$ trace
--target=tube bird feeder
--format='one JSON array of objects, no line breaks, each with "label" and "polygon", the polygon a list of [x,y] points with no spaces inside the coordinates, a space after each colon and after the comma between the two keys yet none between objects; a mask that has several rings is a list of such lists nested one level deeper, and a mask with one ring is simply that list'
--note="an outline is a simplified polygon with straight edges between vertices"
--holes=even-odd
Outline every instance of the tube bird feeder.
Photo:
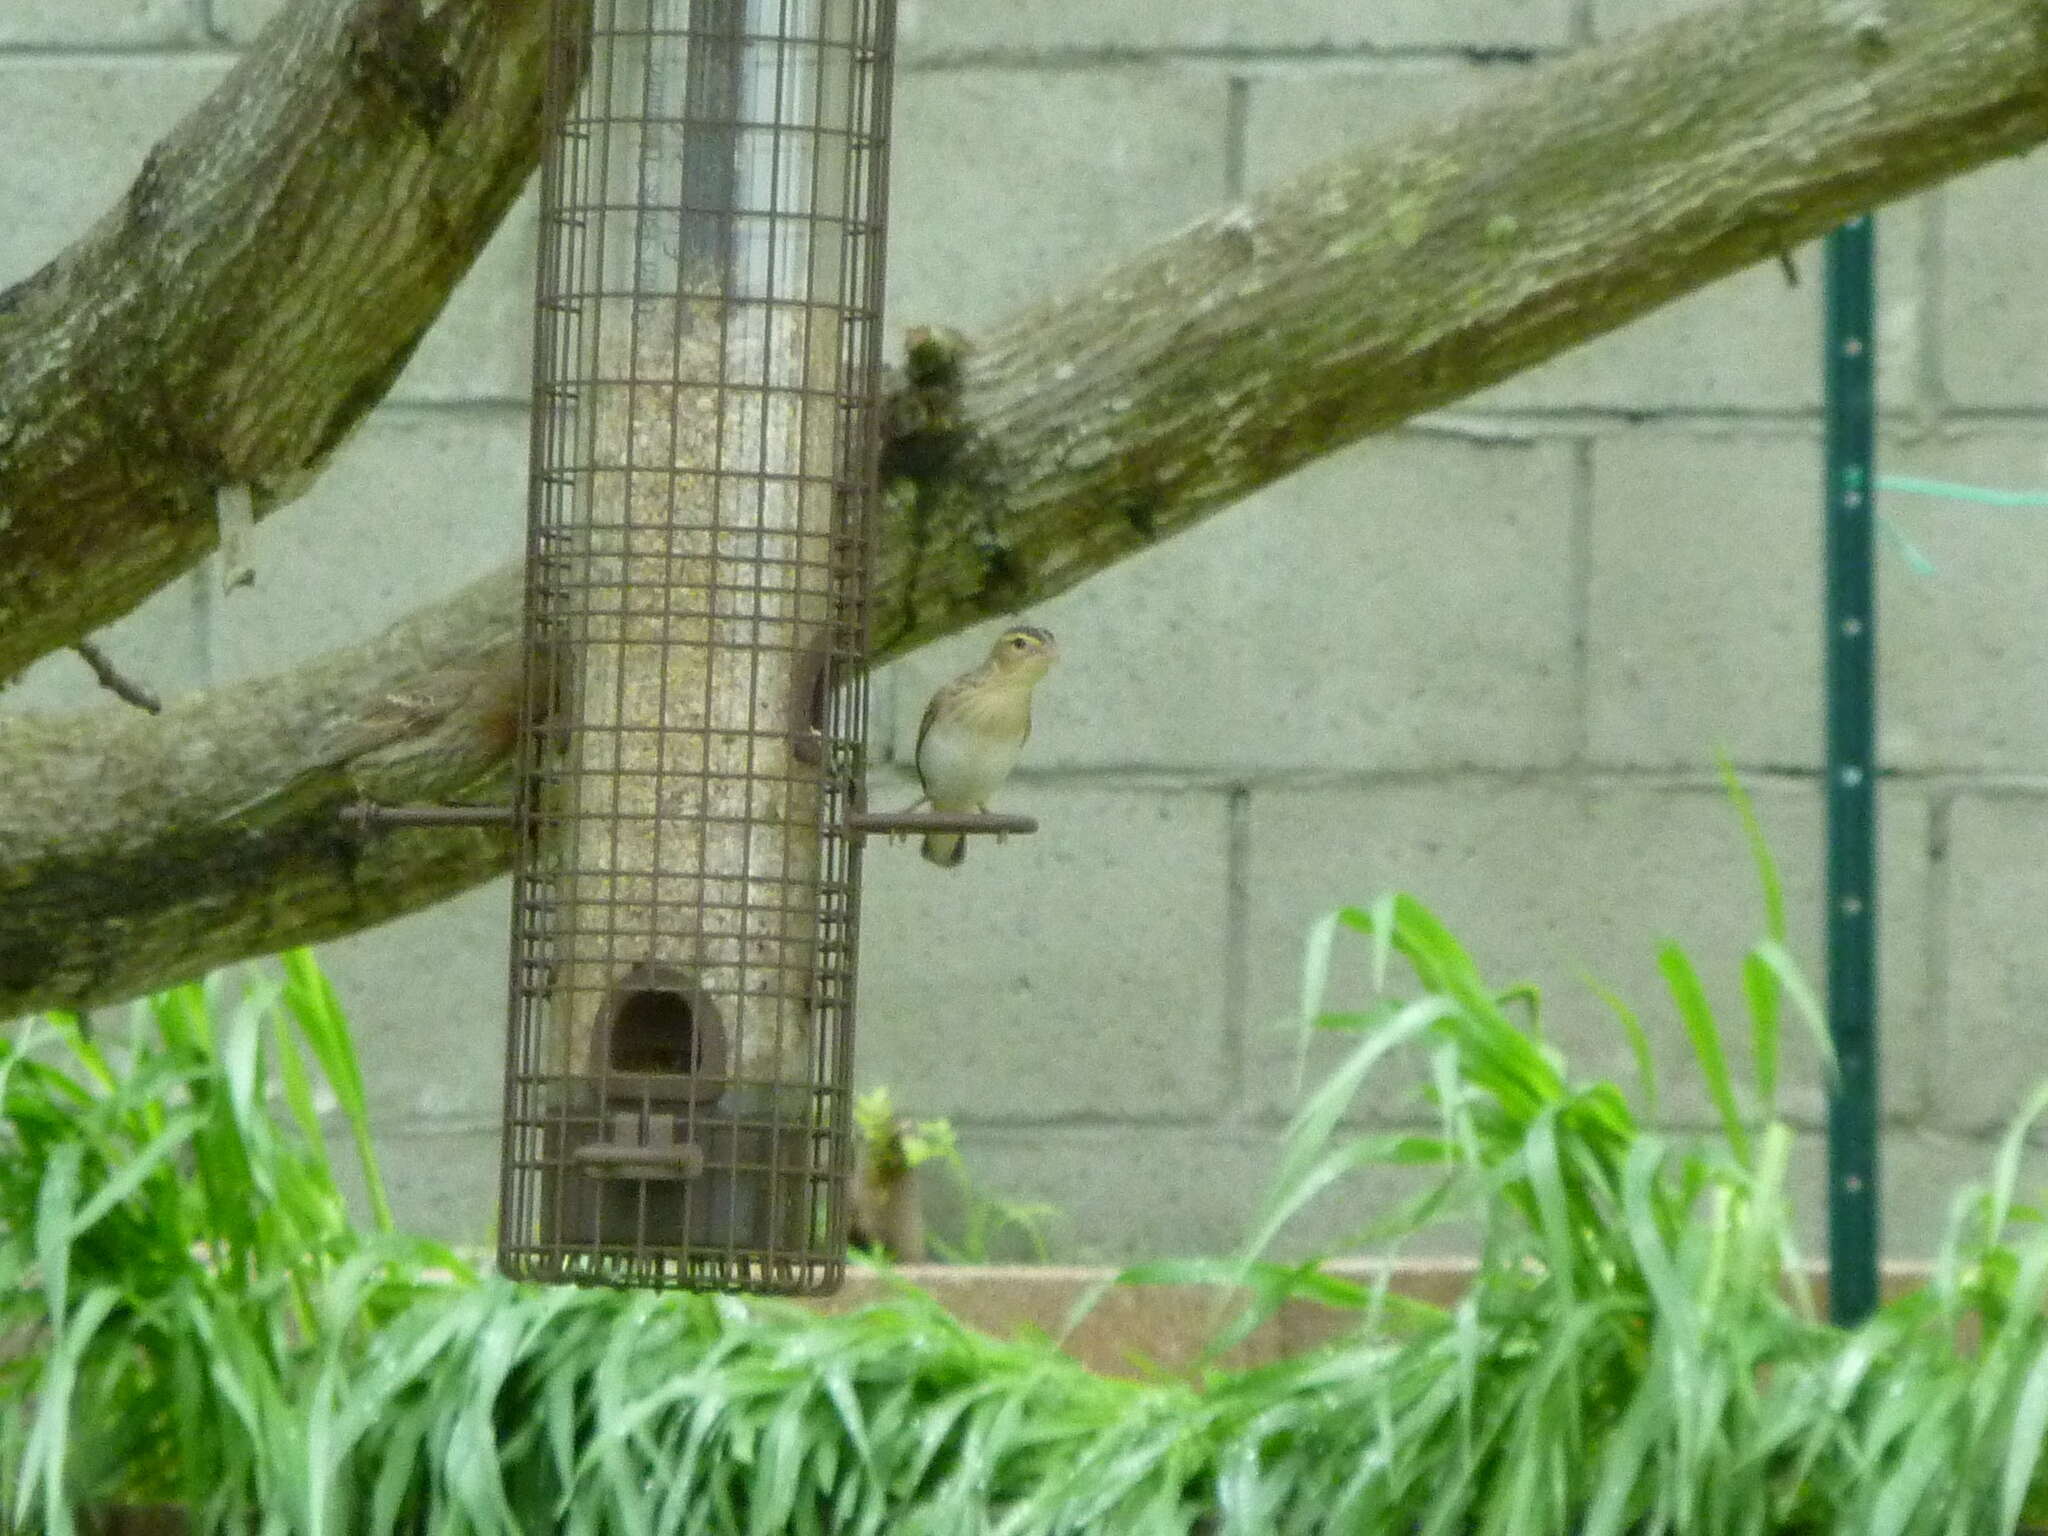
[{"label": "tube bird feeder", "polygon": [[528,1279],[800,1293],[833,1289],[844,1271],[866,692],[866,630],[879,424],[879,341],[893,0],[556,0],[549,106],[556,129],[543,165],[526,605],[527,673],[522,716],[500,1241],[500,1268]]}]

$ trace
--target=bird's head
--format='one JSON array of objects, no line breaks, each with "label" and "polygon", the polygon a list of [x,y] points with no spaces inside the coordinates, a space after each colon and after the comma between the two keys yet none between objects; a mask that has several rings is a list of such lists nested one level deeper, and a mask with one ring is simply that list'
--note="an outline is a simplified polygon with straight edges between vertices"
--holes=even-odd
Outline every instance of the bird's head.
[{"label": "bird's head", "polygon": [[1029,684],[1037,683],[1059,657],[1059,648],[1051,632],[1036,626],[1020,625],[1005,629],[992,646],[990,661],[998,674],[1008,680]]}]

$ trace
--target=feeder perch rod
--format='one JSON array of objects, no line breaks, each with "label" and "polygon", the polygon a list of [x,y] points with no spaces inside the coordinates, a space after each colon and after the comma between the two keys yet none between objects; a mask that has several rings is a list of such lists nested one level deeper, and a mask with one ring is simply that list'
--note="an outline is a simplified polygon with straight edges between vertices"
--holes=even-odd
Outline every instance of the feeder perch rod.
[{"label": "feeder perch rod", "polygon": [[[928,833],[1005,836],[1034,834],[1039,830],[1037,819],[1028,816],[991,813],[945,813],[923,812],[887,813],[851,812],[841,828],[849,836]],[[341,810],[342,822],[363,833],[379,827],[512,827],[516,814],[510,807],[485,805],[427,806],[385,806],[361,800]]]}]

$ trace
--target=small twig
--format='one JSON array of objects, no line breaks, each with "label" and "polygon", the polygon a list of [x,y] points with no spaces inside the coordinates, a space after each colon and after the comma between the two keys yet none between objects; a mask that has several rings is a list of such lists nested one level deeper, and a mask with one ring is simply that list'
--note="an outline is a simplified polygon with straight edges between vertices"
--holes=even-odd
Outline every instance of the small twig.
[{"label": "small twig", "polygon": [[1795,259],[1789,250],[1780,250],[1777,254],[1777,260],[1789,287],[1798,287],[1800,280],[1800,275]]},{"label": "small twig", "polygon": [[98,645],[91,640],[81,639],[72,648],[90,667],[100,685],[127,703],[153,715],[161,713],[163,706],[158,696],[148,688],[131,680],[121,673]]}]

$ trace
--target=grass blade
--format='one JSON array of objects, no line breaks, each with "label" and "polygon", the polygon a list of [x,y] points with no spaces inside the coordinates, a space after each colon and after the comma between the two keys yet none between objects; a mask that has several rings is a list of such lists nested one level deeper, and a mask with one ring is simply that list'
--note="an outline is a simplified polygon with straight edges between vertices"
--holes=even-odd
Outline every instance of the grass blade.
[{"label": "grass blade", "polygon": [[1675,942],[1665,942],[1658,950],[1659,966],[1688,1037],[1706,1087],[1720,1117],[1723,1133],[1738,1161],[1747,1167],[1751,1162],[1750,1142],[1735,1097],[1719,1030],[1699,978],[1688,957]]}]

